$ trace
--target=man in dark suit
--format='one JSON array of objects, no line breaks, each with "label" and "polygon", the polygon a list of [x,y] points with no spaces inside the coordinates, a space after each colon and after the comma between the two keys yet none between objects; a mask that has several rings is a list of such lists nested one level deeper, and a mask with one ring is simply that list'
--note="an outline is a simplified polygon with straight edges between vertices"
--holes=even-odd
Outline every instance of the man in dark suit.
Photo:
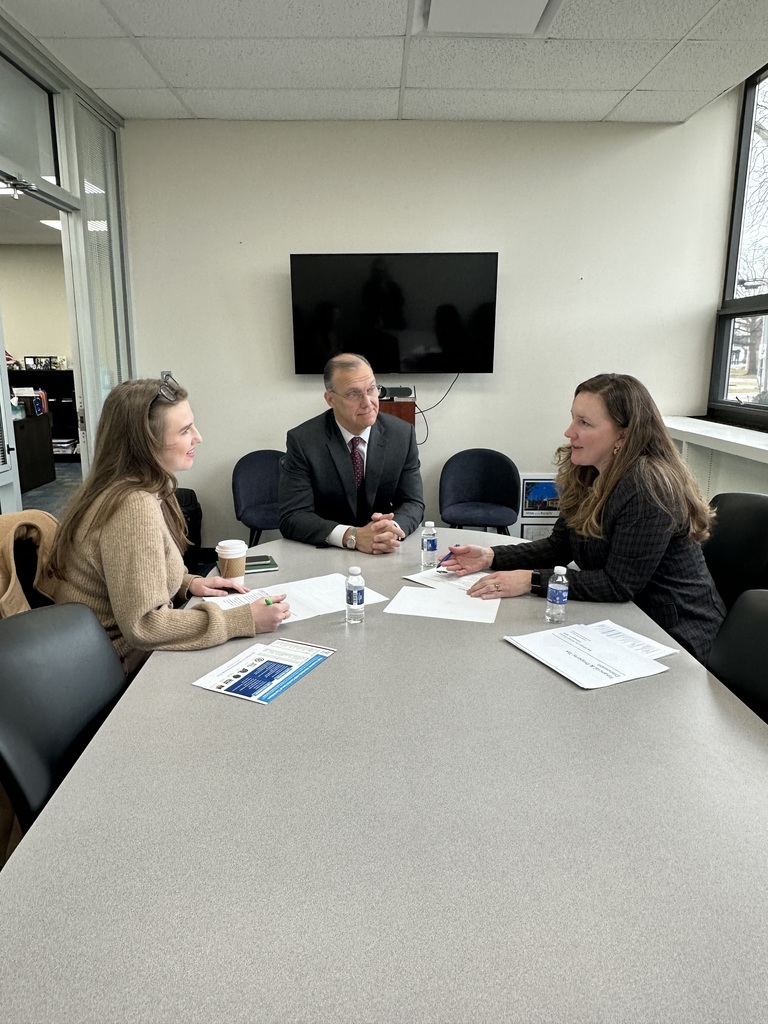
[{"label": "man in dark suit", "polygon": [[325,400],[331,409],[287,432],[287,453],[282,461],[279,486],[280,530],[285,537],[316,545],[325,543],[367,553],[381,554],[396,550],[401,540],[416,529],[423,517],[424,507],[418,452],[413,427],[398,418],[379,413],[378,388],[371,367],[362,356],[342,353],[329,360],[324,370]]}]

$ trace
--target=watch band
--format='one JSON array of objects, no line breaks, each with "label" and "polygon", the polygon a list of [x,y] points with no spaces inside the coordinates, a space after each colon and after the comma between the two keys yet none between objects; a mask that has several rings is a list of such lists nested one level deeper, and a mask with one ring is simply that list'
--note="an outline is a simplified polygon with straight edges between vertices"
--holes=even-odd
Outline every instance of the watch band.
[{"label": "watch band", "polygon": [[531,577],[531,593],[539,595],[541,592],[541,574],[540,570],[533,570]]}]

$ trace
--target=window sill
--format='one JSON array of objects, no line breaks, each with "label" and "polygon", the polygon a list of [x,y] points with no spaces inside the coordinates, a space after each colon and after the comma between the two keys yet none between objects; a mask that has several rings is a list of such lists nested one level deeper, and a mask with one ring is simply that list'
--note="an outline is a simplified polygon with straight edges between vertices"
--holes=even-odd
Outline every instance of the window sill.
[{"label": "window sill", "polygon": [[741,427],[701,420],[689,417],[665,416],[664,421],[673,439],[748,459],[757,462],[768,464],[768,434]]}]

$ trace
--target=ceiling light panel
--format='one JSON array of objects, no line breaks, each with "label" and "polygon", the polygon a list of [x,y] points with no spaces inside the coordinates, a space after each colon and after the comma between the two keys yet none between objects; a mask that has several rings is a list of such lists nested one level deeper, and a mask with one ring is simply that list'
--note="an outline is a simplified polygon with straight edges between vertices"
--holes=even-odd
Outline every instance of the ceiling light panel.
[{"label": "ceiling light panel", "polygon": [[472,4],[464,0],[431,0],[427,30],[432,33],[511,35],[533,35],[547,6],[548,0],[473,0]]}]

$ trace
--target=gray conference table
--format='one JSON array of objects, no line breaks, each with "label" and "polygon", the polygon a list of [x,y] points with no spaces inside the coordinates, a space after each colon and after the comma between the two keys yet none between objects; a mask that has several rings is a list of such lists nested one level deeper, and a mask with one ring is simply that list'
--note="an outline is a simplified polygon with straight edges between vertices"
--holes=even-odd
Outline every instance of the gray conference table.
[{"label": "gray conference table", "polygon": [[[362,626],[347,626],[339,613],[285,626],[284,635],[334,646],[338,653],[266,708],[203,690],[189,682],[247,646],[247,640],[196,654],[154,654],[0,875],[0,1019],[4,1022],[403,1022],[507,1022],[568,1024],[606,1022],[765,1022],[768,1017],[768,728],[683,651],[668,659],[669,673],[593,691],[582,690],[501,640],[504,634],[543,628],[541,598],[503,600],[494,626],[386,615],[382,605],[370,606]],[[281,564],[269,583],[346,570],[350,554],[281,541],[263,545]],[[417,535],[392,556],[361,559],[368,584],[391,598],[418,564]],[[663,642],[665,634],[633,606],[570,603],[570,622],[609,617]],[[440,550],[456,534],[440,530]]]}]

